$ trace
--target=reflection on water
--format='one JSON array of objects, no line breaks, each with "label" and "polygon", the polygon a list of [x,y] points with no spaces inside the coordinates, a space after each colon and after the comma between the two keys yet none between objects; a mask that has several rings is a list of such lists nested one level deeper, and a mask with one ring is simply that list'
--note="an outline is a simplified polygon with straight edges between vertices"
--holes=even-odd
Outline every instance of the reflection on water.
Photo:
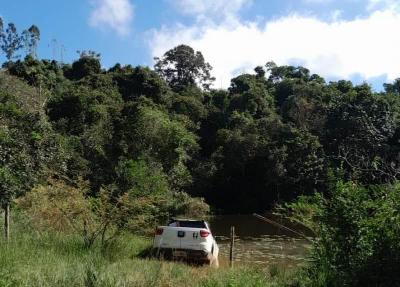
[{"label": "reflection on water", "polygon": [[[295,235],[289,232],[262,221],[251,215],[234,215],[232,216],[218,216],[213,218],[210,222],[211,228],[220,248],[220,258],[222,262],[227,262],[229,255],[229,241],[230,227],[235,226],[236,239],[235,242],[235,262],[238,264],[256,264],[265,267],[273,265],[283,266],[289,268],[305,262],[305,258],[310,248],[310,243],[306,240]],[[279,221],[285,225],[303,233],[307,233],[306,231],[287,222]],[[274,218],[277,222],[280,219]],[[273,217],[268,214],[268,218]]]}]

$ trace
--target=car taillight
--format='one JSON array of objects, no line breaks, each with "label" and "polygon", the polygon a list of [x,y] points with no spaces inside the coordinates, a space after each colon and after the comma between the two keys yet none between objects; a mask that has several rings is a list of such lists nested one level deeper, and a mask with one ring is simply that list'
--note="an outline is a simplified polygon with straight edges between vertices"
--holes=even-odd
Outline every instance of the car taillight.
[{"label": "car taillight", "polygon": [[163,231],[163,228],[157,228],[155,234],[158,235],[162,235]]},{"label": "car taillight", "polygon": [[206,230],[201,230],[200,232],[200,236],[203,237],[208,237],[210,234],[210,232]]}]

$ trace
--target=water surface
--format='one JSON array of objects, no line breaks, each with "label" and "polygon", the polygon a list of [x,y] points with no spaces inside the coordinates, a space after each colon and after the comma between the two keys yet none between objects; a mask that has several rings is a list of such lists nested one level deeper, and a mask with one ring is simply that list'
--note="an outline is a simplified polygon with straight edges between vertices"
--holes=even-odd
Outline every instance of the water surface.
[{"label": "water surface", "polygon": [[[236,239],[235,242],[235,264],[255,264],[264,267],[269,267],[273,265],[288,268],[300,265],[306,261],[306,257],[310,249],[310,243],[305,239],[300,237],[293,233],[274,226],[259,219],[251,215],[224,215],[215,217],[210,220],[211,228],[220,248],[220,260],[223,264],[227,264],[229,257],[230,227],[235,226]],[[308,235],[307,231],[286,221],[280,220],[271,216],[273,215],[265,215],[269,218],[271,218],[297,231]]]}]

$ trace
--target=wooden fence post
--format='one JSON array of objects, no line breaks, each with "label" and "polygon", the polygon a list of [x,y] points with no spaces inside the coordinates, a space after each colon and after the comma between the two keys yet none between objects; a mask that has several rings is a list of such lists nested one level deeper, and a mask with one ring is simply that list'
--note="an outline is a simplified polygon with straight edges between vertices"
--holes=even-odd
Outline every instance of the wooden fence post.
[{"label": "wooden fence post", "polygon": [[233,267],[234,263],[234,252],[235,236],[235,227],[233,226],[231,226],[230,241],[230,258],[229,256],[230,263],[230,267]]},{"label": "wooden fence post", "polygon": [[8,243],[9,240],[10,234],[10,204],[7,203],[4,208],[4,235],[5,239]]}]

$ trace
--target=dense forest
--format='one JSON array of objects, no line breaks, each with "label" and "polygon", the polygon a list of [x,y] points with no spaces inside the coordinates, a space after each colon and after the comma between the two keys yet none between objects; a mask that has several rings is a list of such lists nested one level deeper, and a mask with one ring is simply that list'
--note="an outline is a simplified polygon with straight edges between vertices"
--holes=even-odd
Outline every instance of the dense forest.
[{"label": "dense forest", "polygon": [[35,230],[51,230],[64,233],[73,232],[82,235],[85,246],[90,247],[99,239],[104,246],[122,232],[142,233],[170,216],[183,215],[196,217],[209,213],[248,213],[269,210],[277,206],[313,230],[319,239],[314,247],[314,267],[307,275],[307,280],[322,280],[322,285],[303,285],[308,286],[395,286],[400,266],[399,229],[399,186],[396,182],[400,174],[400,79],[384,85],[383,91],[377,93],[366,83],[355,85],[346,80],[329,81],[301,66],[279,66],[272,62],[256,67],[253,72],[239,75],[232,79],[228,89],[213,89],[212,68],[201,53],[186,45],[180,45],[155,58],[154,68],[117,64],[107,69],[101,65],[101,55],[91,50],[78,52],[78,57],[72,64],[37,58],[40,30],[34,25],[20,33],[12,22],[7,25],[0,19],[0,47],[6,59],[0,72],[0,202],[5,212],[5,233],[8,238],[10,208],[26,211]]},{"label": "dense forest", "polygon": [[[12,23],[5,31],[0,27],[2,48],[8,59],[3,65],[1,76],[1,156],[2,198],[8,199],[25,193],[48,177],[55,177],[66,182],[86,182],[86,196],[98,197],[104,188],[115,194],[123,194],[136,185],[145,192],[197,197],[202,197],[217,212],[247,212],[267,210],[279,202],[289,201],[301,195],[309,195],[317,192],[324,193],[330,180],[337,177],[365,184],[387,183],[396,179],[399,171],[400,104],[399,100],[400,80],[385,85],[385,92],[375,93],[367,83],[355,86],[349,81],[328,82],[303,67],[278,66],[272,62],[255,68],[255,73],[240,75],[232,79],[229,89],[212,89],[212,68],[200,53],[185,45],[180,45],[156,59],[155,68],[116,65],[108,69],[102,68],[100,55],[92,51],[81,51],[76,61],[71,64],[64,64],[54,61],[36,59],[36,49],[40,36],[39,28],[33,26],[19,35]],[[27,54],[24,60],[16,59],[24,46]],[[142,184],[137,176],[154,178]]]}]

